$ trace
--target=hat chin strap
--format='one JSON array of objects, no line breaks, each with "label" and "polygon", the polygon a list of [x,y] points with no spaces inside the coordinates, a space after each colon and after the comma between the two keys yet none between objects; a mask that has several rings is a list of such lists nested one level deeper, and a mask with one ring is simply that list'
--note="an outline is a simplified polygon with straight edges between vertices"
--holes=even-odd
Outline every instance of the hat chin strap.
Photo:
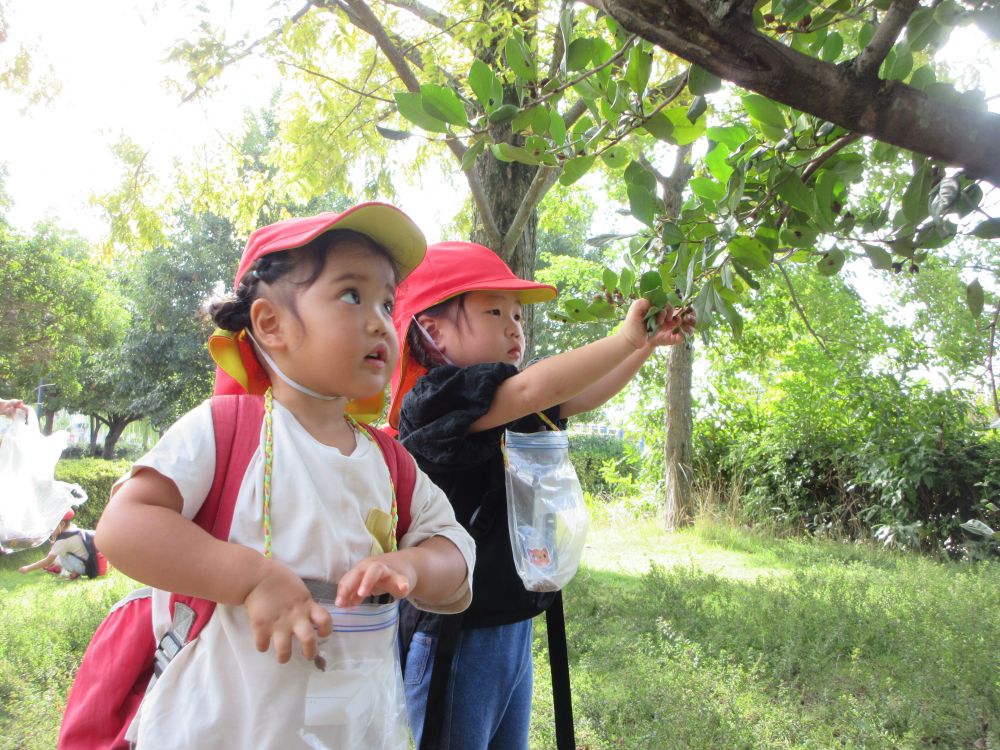
[{"label": "hat chin strap", "polygon": [[412,316],[413,323],[417,326],[423,337],[442,359],[446,363],[450,365],[454,365],[454,363],[439,347],[434,339],[422,324],[418,321],[416,315]]},{"label": "hat chin strap", "polygon": [[323,401],[331,401],[339,399],[346,399],[346,396],[338,395],[330,395],[322,394],[306,387],[296,382],[285,374],[263,348],[254,338],[249,329],[245,329],[245,333],[253,344],[256,350],[263,358],[270,368],[288,385],[294,389],[304,394]]}]

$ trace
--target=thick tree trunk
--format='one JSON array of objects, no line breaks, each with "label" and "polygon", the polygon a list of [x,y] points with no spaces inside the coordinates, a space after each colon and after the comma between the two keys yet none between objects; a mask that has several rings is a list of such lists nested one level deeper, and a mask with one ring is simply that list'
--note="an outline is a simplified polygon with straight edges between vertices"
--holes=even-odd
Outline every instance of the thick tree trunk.
[{"label": "thick tree trunk", "polygon": [[692,466],[692,403],[691,399],[693,350],[686,344],[670,347],[668,354],[668,367],[666,389],[665,488],[665,526],[667,530],[673,530],[691,523],[694,517],[694,506],[691,488]]},{"label": "thick tree trunk", "polygon": [[[478,159],[476,169],[481,180],[497,225],[503,233],[510,225],[533,179],[537,167],[515,163],[502,162],[487,154]],[[525,279],[533,279],[536,262],[537,244],[537,214],[533,212],[521,236],[508,255],[501,255],[511,268],[514,274]],[[523,312],[523,322],[526,339],[524,362],[530,361],[533,345],[534,305],[525,305]],[[472,241],[490,245],[478,216],[472,235]],[[490,248],[499,253],[500,248]]]},{"label": "thick tree trunk", "polygon": [[102,453],[102,458],[109,459],[113,458],[116,445],[124,430],[131,420],[121,420],[111,419],[108,432],[105,438]]},{"label": "thick tree trunk", "polygon": [[614,18],[626,29],[676,55],[738,85],[856,132],[966,169],[970,174],[1000,186],[1000,115],[971,109],[936,99],[898,81],[881,81],[876,70],[864,69],[863,55],[849,64],[827,63],[806,55],[756,31],[750,13],[753,3],[745,0],[583,0]]}]

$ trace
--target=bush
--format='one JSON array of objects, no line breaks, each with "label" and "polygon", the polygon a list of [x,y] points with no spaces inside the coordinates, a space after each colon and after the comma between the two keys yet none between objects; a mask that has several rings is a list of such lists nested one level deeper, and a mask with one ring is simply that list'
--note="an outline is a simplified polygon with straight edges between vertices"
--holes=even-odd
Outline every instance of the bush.
[{"label": "bush", "polygon": [[112,484],[129,470],[131,463],[125,460],[110,461],[96,458],[60,460],[55,469],[55,478],[61,481],[78,484],[87,492],[88,501],[78,508],[74,523],[82,528],[94,529],[109,498]]},{"label": "bush", "polygon": [[570,455],[583,490],[594,495],[614,495],[623,483],[630,485],[638,476],[638,466],[626,443],[615,437],[600,435],[571,435],[570,444]]}]

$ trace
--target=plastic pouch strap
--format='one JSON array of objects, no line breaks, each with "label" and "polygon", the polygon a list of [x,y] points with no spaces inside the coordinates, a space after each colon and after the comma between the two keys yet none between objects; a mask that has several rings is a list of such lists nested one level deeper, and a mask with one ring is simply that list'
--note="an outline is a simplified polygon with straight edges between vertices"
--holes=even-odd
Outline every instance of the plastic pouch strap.
[{"label": "plastic pouch strap", "polygon": [[[448,684],[450,680],[453,659],[460,635],[463,618],[463,612],[451,615],[443,615],[437,641],[428,693],[423,730],[419,750],[437,750],[440,746],[443,733],[444,717]],[[495,515],[493,511],[481,505],[472,513],[467,531],[478,544],[492,526]]]}]

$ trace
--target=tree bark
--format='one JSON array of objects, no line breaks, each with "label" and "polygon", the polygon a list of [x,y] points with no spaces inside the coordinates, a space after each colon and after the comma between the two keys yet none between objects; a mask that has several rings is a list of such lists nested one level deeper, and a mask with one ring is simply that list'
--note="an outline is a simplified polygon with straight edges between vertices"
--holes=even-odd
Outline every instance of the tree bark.
[{"label": "tree bark", "polygon": [[898,81],[881,81],[870,67],[828,63],[806,55],[756,31],[750,13],[751,4],[734,0],[583,0],[608,14],[625,28],[668,51],[738,85],[858,133],[964,168],[969,175],[1000,186],[1000,115],[967,108],[933,98]]},{"label": "tree bark", "polygon": [[694,505],[691,490],[692,464],[692,413],[691,398],[693,351],[687,343],[669,348],[665,399],[666,403],[665,474],[666,485],[665,510],[665,527],[669,532],[691,523],[694,518]]}]

